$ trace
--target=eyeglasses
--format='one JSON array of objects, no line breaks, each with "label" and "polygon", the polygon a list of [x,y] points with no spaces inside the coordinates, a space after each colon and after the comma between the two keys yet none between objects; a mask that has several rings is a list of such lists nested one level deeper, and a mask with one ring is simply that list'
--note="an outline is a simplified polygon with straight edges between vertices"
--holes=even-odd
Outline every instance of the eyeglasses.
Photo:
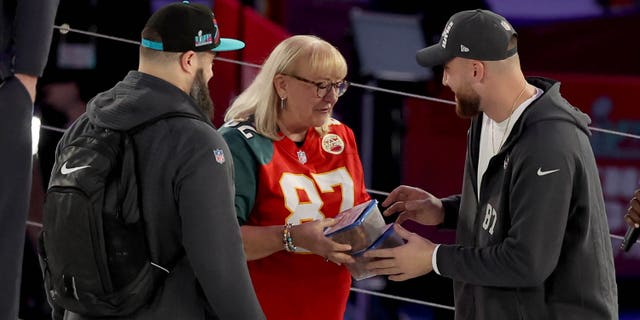
[{"label": "eyeglasses", "polygon": [[350,83],[344,80],[336,82],[322,81],[315,82],[295,75],[289,74],[282,74],[294,78],[300,81],[315,85],[317,89],[317,96],[321,98],[326,96],[330,89],[335,90],[338,97],[343,95],[346,91]]}]

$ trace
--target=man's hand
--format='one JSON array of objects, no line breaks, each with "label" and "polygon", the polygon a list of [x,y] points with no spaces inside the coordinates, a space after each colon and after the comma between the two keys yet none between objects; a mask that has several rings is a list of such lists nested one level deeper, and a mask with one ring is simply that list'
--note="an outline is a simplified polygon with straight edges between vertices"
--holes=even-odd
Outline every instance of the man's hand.
[{"label": "man's hand", "polygon": [[393,190],[387,198],[383,201],[382,206],[385,207],[389,206],[382,214],[388,216],[398,212],[402,213],[397,217],[396,223],[400,224],[408,219],[413,220],[424,225],[437,225],[443,223],[444,219],[444,211],[441,200],[424,190],[409,186],[401,185]]},{"label": "man's hand", "polygon": [[29,75],[25,74],[16,73],[15,76],[23,85],[29,94],[31,98],[32,103],[36,102],[35,101],[36,91],[36,87],[38,79],[36,76]]},{"label": "man's hand", "polygon": [[366,269],[377,275],[389,275],[389,279],[395,281],[402,281],[417,277],[428,273],[433,270],[432,261],[432,255],[436,245],[430,241],[414,233],[408,231],[396,223],[395,227],[395,232],[408,242],[406,244],[394,248],[373,250],[364,253],[364,257],[371,258],[375,260],[366,264]]},{"label": "man's hand", "polygon": [[640,227],[640,189],[635,191],[633,198],[630,200],[630,204],[626,215],[625,213],[624,219],[627,224],[636,228]]}]

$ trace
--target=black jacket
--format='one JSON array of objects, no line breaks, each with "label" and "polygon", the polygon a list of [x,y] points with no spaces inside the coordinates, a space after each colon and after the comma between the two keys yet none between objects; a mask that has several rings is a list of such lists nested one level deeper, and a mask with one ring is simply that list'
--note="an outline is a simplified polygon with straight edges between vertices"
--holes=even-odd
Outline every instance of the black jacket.
[{"label": "black jacket", "polygon": [[[89,121],[101,127],[125,130],[168,112],[186,112],[201,117],[204,121],[188,118],[170,118],[151,125],[134,137],[137,150],[139,185],[142,196],[141,205],[146,223],[151,253],[163,266],[177,264],[151,304],[136,314],[132,319],[265,319],[250,281],[234,207],[233,163],[230,151],[221,136],[188,95],[168,82],[143,73],[132,71],[113,88],[98,95],[89,102],[87,112],[76,121],[61,140],[58,150]],[[79,316],[67,312],[65,319],[84,319]],[[221,150],[223,159],[216,158],[213,150]]]},{"label": "black jacket", "polygon": [[617,291],[611,241],[598,171],[589,140],[588,117],[568,103],[559,93],[559,83],[544,78],[528,78],[531,84],[543,90],[544,94],[525,109],[499,153],[491,159],[482,180],[479,202],[477,194],[477,169],[480,136],[483,114],[473,119],[469,134],[462,195],[443,199],[445,210],[445,224],[457,226],[457,245],[441,245],[437,253],[437,265],[440,273],[453,279],[457,319],[617,319]]}]

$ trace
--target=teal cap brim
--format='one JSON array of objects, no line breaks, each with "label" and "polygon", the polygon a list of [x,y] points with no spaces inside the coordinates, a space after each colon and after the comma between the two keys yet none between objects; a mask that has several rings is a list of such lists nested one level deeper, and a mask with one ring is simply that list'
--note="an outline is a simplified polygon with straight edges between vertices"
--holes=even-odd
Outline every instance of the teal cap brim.
[{"label": "teal cap brim", "polygon": [[216,47],[212,49],[212,51],[217,52],[230,51],[237,50],[241,49],[245,47],[245,43],[239,40],[227,38],[220,38],[220,44]]}]

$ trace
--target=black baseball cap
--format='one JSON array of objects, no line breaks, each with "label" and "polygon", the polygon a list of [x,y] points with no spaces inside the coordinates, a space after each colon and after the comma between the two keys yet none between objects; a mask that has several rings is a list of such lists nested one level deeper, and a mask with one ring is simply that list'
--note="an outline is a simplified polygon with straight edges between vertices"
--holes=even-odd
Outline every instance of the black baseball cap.
[{"label": "black baseball cap", "polygon": [[416,58],[418,64],[427,67],[442,65],[456,57],[485,61],[494,61],[503,60],[517,53],[517,48],[508,49],[509,43],[512,37],[517,34],[509,22],[503,17],[489,10],[476,9],[458,12],[451,17],[445,26],[439,43],[417,51]]},{"label": "black baseball cap", "polygon": [[161,42],[142,38],[141,46],[159,51],[174,52],[180,52],[193,51],[198,52],[209,51],[213,51],[217,52],[238,50],[244,48],[244,42],[234,39],[224,38],[220,38],[220,31],[213,13],[211,9],[201,4],[190,3],[189,1],[184,1],[169,4],[163,7],[158,10],[150,17],[145,26],[156,30],[159,34],[161,38]]}]

